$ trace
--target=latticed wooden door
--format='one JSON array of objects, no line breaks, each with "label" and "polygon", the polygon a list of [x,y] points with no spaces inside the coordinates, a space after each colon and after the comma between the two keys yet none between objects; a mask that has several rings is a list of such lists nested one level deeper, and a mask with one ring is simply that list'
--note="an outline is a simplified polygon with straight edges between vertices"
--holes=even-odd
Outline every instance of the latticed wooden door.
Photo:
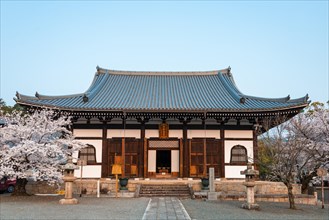
[{"label": "latticed wooden door", "polygon": [[139,176],[139,172],[142,170],[140,166],[142,166],[140,162],[141,162],[141,158],[143,145],[143,141],[139,139],[130,138],[125,140],[125,172],[126,176],[130,177]]},{"label": "latticed wooden door", "polygon": [[212,166],[215,170],[215,176],[218,177],[220,176],[220,169],[222,165],[220,158],[221,148],[221,144],[220,140],[208,138],[208,139],[197,138],[189,140],[190,154],[190,177],[203,177],[208,175],[209,169]]},{"label": "latticed wooden door", "polygon": [[[122,140],[123,139],[119,138],[108,139],[108,175],[111,176],[112,176],[112,168],[114,163],[115,165],[115,155],[117,156],[117,160],[121,160],[121,163],[122,161]],[[120,158],[121,156],[121,159]]]}]

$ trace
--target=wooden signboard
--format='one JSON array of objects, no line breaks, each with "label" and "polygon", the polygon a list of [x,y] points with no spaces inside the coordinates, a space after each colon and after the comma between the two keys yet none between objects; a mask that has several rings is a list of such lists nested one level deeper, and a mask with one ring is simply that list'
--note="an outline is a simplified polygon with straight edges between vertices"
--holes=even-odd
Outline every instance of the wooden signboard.
[{"label": "wooden signboard", "polygon": [[159,138],[169,138],[169,125],[166,123],[161,123],[159,126]]}]

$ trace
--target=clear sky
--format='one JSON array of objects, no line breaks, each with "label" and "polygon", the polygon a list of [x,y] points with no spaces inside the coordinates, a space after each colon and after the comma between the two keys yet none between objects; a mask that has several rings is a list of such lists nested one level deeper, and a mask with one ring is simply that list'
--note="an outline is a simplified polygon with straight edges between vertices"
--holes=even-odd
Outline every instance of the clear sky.
[{"label": "clear sky", "polygon": [[9,106],[14,104],[13,98],[16,91],[26,95],[34,95],[36,91],[44,95],[64,95],[84,92],[89,86],[93,78],[97,66],[118,70],[157,71],[201,71],[222,69],[231,66],[235,81],[240,90],[247,95],[275,98],[284,97],[290,94],[291,98],[300,98],[308,93],[312,101],[326,102],[329,98],[328,57],[328,1],[181,1],[177,2],[167,1],[126,1],[122,2],[114,1],[69,1],[1,1],[1,84],[0,95]]}]

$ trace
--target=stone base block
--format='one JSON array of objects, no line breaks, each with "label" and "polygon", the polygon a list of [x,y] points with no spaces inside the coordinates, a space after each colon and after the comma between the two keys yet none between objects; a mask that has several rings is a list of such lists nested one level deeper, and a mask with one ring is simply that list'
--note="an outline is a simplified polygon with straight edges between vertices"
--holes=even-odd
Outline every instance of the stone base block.
[{"label": "stone base block", "polygon": [[255,204],[247,203],[243,203],[241,207],[245,209],[252,210],[259,210],[260,208],[258,204],[254,203]]},{"label": "stone base block", "polygon": [[217,192],[208,192],[207,197],[208,200],[217,200]]},{"label": "stone base block", "polygon": [[78,200],[74,198],[70,199],[63,199],[59,200],[59,203],[64,205],[68,204],[66,205],[71,204],[78,204]]},{"label": "stone base block", "polygon": [[131,198],[135,197],[135,192],[123,191],[120,190],[117,194],[114,192],[108,192],[107,195],[109,197],[115,198],[116,196],[122,198]]}]

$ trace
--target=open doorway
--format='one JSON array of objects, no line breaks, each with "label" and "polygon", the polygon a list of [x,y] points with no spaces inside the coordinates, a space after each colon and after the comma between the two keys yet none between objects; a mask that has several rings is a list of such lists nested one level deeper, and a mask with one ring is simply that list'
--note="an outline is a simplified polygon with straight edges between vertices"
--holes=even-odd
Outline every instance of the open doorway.
[{"label": "open doorway", "polygon": [[157,150],[156,153],[156,168],[157,168],[156,172],[159,173],[167,173],[165,174],[171,173],[171,150]]}]

